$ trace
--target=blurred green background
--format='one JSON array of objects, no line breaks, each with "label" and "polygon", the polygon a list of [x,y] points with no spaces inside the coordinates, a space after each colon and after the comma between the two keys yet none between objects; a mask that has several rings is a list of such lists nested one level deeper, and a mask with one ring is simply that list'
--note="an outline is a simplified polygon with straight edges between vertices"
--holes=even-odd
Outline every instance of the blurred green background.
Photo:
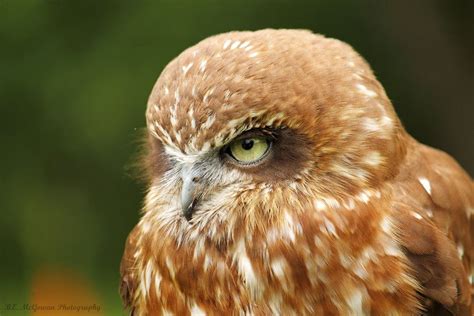
[{"label": "blurred green background", "polygon": [[[367,59],[387,91],[408,131],[421,141],[449,152],[473,175],[474,171],[474,42],[474,1],[355,1],[351,0],[303,1],[204,1],[0,0],[0,116],[1,120],[0,229],[0,309],[5,309],[5,304],[30,302],[43,293],[52,271],[65,271],[58,278],[73,278],[67,282],[73,288],[77,279],[90,303],[100,304],[102,315],[122,315],[118,293],[119,267],[125,237],[138,220],[144,186],[129,176],[126,167],[133,159],[144,124],[144,114],[147,97],[161,70],[179,52],[207,36],[232,30],[252,30],[264,28],[305,28],[348,42]],[[27,311],[4,311],[0,315],[29,315]]]}]

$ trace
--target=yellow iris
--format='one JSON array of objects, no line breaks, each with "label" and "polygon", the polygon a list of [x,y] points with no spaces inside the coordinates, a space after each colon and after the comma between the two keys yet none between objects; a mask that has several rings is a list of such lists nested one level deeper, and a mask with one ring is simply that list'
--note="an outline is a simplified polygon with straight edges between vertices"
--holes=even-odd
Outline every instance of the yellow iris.
[{"label": "yellow iris", "polygon": [[231,154],[237,161],[248,164],[249,163],[255,162],[262,158],[267,152],[269,148],[269,144],[266,138],[262,137],[250,137],[236,140],[230,144],[229,149]]}]

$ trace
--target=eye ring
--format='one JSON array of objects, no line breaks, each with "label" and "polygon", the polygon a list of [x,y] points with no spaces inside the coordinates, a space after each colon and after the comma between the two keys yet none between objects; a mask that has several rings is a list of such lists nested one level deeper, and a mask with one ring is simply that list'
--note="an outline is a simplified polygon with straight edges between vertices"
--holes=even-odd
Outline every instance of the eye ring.
[{"label": "eye ring", "polygon": [[[264,136],[260,136],[242,135],[242,137],[238,137],[235,139],[224,148],[224,152],[231,162],[240,166],[245,167],[249,167],[257,165],[263,162],[269,155],[272,149],[273,144],[273,140],[269,137]],[[245,157],[245,153],[243,156],[241,152],[235,150],[240,146],[245,151],[250,151],[256,146],[254,150],[253,156]],[[256,156],[258,158],[251,159]],[[241,159],[238,158],[239,154]]]}]

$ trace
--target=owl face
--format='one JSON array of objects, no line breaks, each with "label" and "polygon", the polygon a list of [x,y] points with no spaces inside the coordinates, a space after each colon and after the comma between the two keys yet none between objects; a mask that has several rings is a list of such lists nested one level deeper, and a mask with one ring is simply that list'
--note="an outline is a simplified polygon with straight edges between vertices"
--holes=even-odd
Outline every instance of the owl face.
[{"label": "owl face", "polygon": [[148,103],[147,122],[149,133],[150,154],[148,159],[152,183],[145,208],[161,214],[160,222],[176,230],[185,229],[186,225],[205,225],[215,230],[219,223],[239,220],[256,216],[267,222],[273,217],[278,201],[313,205],[314,201],[305,200],[304,196],[338,198],[356,194],[363,189],[373,187],[396,172],[399,158],[404,154],[400,139],[404,133],[382,87],[376,80],[367,64],[347,44],[305,32],[277,32],[261,31],[232,33],[209,38],[185,51],[167,66],[156,83]]}]

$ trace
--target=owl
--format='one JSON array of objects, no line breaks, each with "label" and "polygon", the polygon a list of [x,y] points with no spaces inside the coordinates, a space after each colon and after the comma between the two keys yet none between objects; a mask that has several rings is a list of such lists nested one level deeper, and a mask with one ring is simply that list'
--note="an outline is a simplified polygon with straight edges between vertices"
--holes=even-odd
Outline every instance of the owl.
[{"label": "owl", "polygon": [[440,314],[472,315],[474,246],[474,184],[469,175],[447,154],[419,143],[405,131],[383,88],[364,59],[346,43],[302,30],[268,30],[252,32],[232,32],[211,37],[186,50],[165,67],[151,93],[146,111],[147,133],[147,154],[143,158],[148,182],[142,217],[127,239],[121,266],[120,294],[126,307],[135,315],[389,315]]}]

